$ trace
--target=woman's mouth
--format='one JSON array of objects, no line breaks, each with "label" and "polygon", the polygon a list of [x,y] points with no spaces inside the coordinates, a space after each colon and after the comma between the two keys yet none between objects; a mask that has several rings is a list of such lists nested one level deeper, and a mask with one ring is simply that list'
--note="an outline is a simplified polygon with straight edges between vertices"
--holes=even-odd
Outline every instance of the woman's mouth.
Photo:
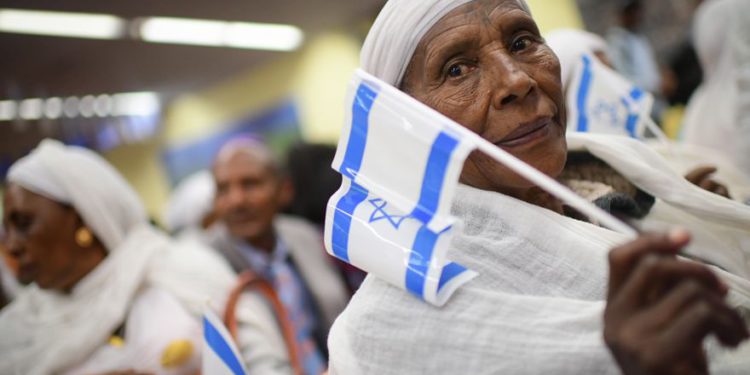
[{"label": "woman's mouth", "polygon": [[546,137],[549,133],[554,122],[551,117],[542,117],[530,122],[522,124],[509,134],[505,136],[502,140],[496,142],[496,145],[506,148],[516,147],[527,144],[541,138]]}]

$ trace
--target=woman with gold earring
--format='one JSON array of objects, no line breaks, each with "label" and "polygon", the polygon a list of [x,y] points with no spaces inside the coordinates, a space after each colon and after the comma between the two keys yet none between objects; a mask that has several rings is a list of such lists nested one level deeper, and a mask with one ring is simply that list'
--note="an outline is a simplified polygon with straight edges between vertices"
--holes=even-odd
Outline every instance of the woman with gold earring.
[{"label": "woman with gold earring", "polygon": [[29,155],[14,164],[8,174],[8,186],[4,195],[3,225],[6,232],[4,243],[9,253],[18,263],[18,281],[30,285],[0,312],[0,374],[96,374],[134,371],[151,373],[194,374],[199,368],[202,343],[200,317],[209,299],[213,306],[222,306],[236,278],[224,261],[209,250],[183,243],[178,246],[148,223],[146,212],[136,194],[113,168],[93,152],[81,148],[65,146],[55,141],[45,140]]}]

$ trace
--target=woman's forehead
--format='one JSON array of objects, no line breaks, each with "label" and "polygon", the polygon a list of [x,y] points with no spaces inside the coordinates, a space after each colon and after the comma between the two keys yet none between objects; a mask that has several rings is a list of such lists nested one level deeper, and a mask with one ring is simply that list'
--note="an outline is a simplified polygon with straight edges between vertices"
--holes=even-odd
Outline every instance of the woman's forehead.
[{"label": "woman's forehead", "polygon": [[51,199],[27,189],[20,185],[11,182],[4,193],[3,199],[6,209],[14,208],[17,209],[45,208],[49,206],[59,205],[59,203]]},{"label": "woman's forehead", "polygon": [[536,27],[532,17],[514,0],[495,0],[493,1],[477,1],[468,3],[453,10],[438,21],[423,37],[419,44],[430,49],[441,46],[443,40],[454,39],[460,35],[474,37],[480,28],[492,28],[501,33],[508,28],[515,29],[516,23],[525,23]]}]

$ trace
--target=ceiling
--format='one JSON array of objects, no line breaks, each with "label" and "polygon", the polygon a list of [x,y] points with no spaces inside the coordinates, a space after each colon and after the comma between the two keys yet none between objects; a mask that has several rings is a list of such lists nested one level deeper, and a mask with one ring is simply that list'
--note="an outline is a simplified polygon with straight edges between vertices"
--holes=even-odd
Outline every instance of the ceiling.
[{"label": "ceiling", "polygon": [[[229,78],[258,64],[269,61],[286,53],[223,48],[143,43],[136,40],[95,40],[0,33],[0,99],[80,95],[134,91],[157,91],[168,96],[202,87]],[[275,0],[269,1],[247,0],[123,0],[116,1],[66,0],[0,0],[0,8],[31,9],[113,14],[128,19],[146,16],[165,16],[253,22],[286,23],[298,26],[305,32],[307,38],[324,30],[334,28],[355,29],[363,20],[373,18],[385,0]],[[0,122],[0,153],[7,155],[28,141],[33,142],[41,136],[41,129],[30,130],[21,135],[10,122]]]}]

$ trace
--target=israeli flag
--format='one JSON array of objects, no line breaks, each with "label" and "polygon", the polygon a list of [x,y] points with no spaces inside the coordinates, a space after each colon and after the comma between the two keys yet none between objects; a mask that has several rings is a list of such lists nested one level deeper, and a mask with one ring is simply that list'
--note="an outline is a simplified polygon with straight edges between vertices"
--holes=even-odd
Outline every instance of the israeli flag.
[{"label": "israeli flag", "polygon": [[406,290],[434,305],[443,305],[457,288],[477,274],[445,258],[457,221],[450,214],[450,207],[464,160],[476,146],[451,127],[458,125],[402,92],[358,69],[350,85],[347,100],[349,108],[344,128],[332,167],[343,175],[342,187],[329,199],[325,230],[325,245],[330,254]]},{"label": "israeli flag", "polygon": [[206,308],[203,321],[204,331],[204,342],[202,354],[202,375],[245,375],[247,372],[244,367],[239,351],[235,346],[234,341],[222,322],[210,308]]},{"label": "israeli flag", "polygon": [[637,87],[602,63],[594,55],[584,54],[581,58],[574,77],[568,90],[566,101],[568,109],[568,124],[567,128],[569,132],[586,132],[622,135],[643,140],[644,130],[649,124],[651,111],[654,99],[650,94]]}]

